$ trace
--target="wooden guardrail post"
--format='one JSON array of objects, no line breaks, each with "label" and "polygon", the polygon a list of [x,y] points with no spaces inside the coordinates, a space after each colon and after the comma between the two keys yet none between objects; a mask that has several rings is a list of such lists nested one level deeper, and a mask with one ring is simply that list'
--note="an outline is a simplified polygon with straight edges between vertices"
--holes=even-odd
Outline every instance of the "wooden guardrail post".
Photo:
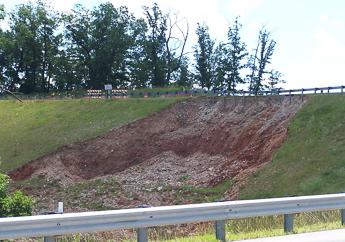
[{"label": "wooden guardrail post", "polygon": [[216,221],[215,223],[215,227],[216,239],[223,242],[226,242],[226,238],[225,225],[225,220],[219,220],[221,221]]},{"label": "wooden guardrail post", "polygon": [[293,230],[294,214],[284,214],[284,232],[287,233],[292,233],[293,231]]}]

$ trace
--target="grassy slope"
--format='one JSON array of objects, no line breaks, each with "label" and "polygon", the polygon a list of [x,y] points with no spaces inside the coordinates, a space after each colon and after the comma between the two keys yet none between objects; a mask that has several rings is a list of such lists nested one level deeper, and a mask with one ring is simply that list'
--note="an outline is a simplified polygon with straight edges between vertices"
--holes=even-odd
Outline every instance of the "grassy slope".
[{"label": "grassy slope", "polygon": [[[314,194],[324,193],[341,192],[345,191],[345,182],[342,178],[345,172],[345,95],[326,95],[311,97],[307,105],[298,113],[289,126],[289,137],[283,145],[275,155],[272,163],[268,165],[252,177],[247,185],[241,191],[241,198],[251,198],[274,197],[289,195]],[[227,230],[229,239],[239,239],[278,235],[282,235],[282,218],[278,216],[231,221]],[[341,227],[338,212],[327,212],[314,215],[301,215],[296,218],[296,232],[302,232],[337,228]],[[171,240],[180,242],[195,241],[215,241],[213,231],[209,234],[186,238],[178,238]],[[0,122],[0,137],[3,137],[3,129]],[[0,140],[0,152],[2,152],[2,143],[7,143]],[[2,108],[0,101],[0,115],[3,115]],[[86,101],[74,101],[79,102],[86,106]],[[111,105],[105,101],[102,105]],[[18,106],[12,103],[13,108]],[[123,114],[129,114],[124,110]]]},{"label": "grassy slope", "polygon": [[[241,190],[240,195],[241,199],[249,199],[286,196],[287,195],[304,195],[330,193],[345,192],[345,95],[311,96],[309,101],[297,114],[289,125],[289,133],[288,138],[274,156],[273,161],[251,177],[249,181]],[[273,217],[264,217],[229,221],[227,232],[227,237],[233,240],[246,239],[260,237],[284,235],[281,215]],[[339,211],[310,213],[297,215],[295,223],[295,232],[298,233],[341,228]],[[204,236],[176,239],[171,241],[185,242],[192,241],[216,241],[213,233]]]},{"label": "grassy slope", "polygon": [[344,192],[345,186],[345,95],[327,95],[319,96],[312,96],[309,102],[298,112],[296,116],[289,125],[289,133],[288,138],[283,145],[274,156],[273,161],[252,177],[249,182],[241,191],[241,199],[275,197],[290,195],[303,195]]},{"label": "grassy slope", "polygon": [[114,100],[110,101],[106,100],[89,100],[85,99],[75,100],[27,101],[23,104],[13,101],[0,101],[0,159],[2,162],[0,168],[5,171],[12,169],[30,160],[38,157],[54,150],[58,147],[67,144],[80,140],[96,136],[121,125],[158,111],[181,99],[175,98],[167,98],[163,99],[130,99]]}]

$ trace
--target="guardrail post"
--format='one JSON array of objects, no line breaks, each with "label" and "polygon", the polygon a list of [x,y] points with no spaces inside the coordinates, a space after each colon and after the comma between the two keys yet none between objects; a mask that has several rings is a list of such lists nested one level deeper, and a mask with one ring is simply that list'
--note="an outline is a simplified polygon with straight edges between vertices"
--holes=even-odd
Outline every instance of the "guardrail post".
[{"label": "guardrail post", "polygon": [[216,221],[215,224],[216,239],[223,242],[226,242],[225,224],[225,220],[219,220],[221,221]]},{"label": "guardrail post", "polygon": [[[148,228],[138,228],[137,231],[137,242],[148,242]],[[137,208],[148,208],[152,206],[145,204],[137,206]]]},{"label": "guardrail post", "polygon": [[47,242],[55,242],[55,237],[44,237],[44,240],[42,241]]},{"label": "guardrail post", "polygon": [[293,232],[293,228],[294,214],[284,214],[284,232],[287,233],[291,233]]},{"label": "guardrail post", "polygon": [[[63,214],[63,208],[64,210],[63,202],[58,202],[58,206],[56,211],[55,214]],[[43,239],[44,242],[55,242],[56,240],[57,239],[53,236],[45,236]]]},{"label": "guardrail post", "polygon": [[340,211],[341,215],[341,224],[344,225],[345,225],[345,209],[341,209]]},{"label": "guardrail post", "polygon": [[148,229],[146,228],[138,228],[137,231],[137,242],[148,242]]}]

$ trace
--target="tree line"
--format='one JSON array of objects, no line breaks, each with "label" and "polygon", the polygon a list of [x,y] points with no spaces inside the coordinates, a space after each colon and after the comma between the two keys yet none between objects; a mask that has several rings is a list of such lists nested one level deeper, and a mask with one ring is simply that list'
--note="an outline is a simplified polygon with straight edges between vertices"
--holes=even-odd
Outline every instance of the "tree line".
[{"label": "tree line", "polygon": [[268,30],[260,29],[256,48],[250,54],[240,35],[242,26],[237,18],[229,28],[227,41],[216,44],[210,35],[208,25],[198,24],[196,30],[197,42],[193,47],[193,56],[185,50],[190,36],[188,21],[175,14],[162,12],[157,3],[143,7],[143,18],[137,18],[124,6],[116,8],[110,3],[103,3],[90,10],[79,4],[67,13],[59,13],[45,1],[39,1],[17,5],[13,11],[6,13],[4,6],[0,6],[0,20],[7,23],[9,29],[0,29],[0,89],[28,93],[75,90],[83,88],[94,89],[102,89],[105,84],[112,84],[114,88],[138,88],[176,86],[191,87],[196,84],[202,88],[232,91],[236,91],[239,84],[248,84],[248,88],[255,93],[267,88],[273,88],[281,81],[282,73],[269,69],[276,44]]}]

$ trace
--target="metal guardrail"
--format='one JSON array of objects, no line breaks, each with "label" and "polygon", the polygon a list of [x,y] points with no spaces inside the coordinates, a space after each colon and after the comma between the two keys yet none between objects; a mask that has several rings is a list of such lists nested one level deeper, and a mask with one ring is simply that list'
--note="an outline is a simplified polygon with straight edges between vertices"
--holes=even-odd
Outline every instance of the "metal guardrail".
[{"label": "metal guardrail", "polygon": [[[302,95],[310,93],[334,93],[335,90],[338,93],[344,93],[345,89],[345,86],[334,86],[332,87],[318,87],[312,88],[290,89],[284,89],[262,90],[256,93],[251,91],[241,90],[232,91],[214,90],[209,91],[201,89],[195,90],[158,91],[139,91],[123,90],[125,89],[117,90],[118,89],[113,90],[109,93],[104,90],[86,90],[86,93],[77,93],[79,94],[67,93],[62,94],[56,93],[55,95],[43,94],[45,93],[34,95],[25,95],[19,94],[14,97],[19,98],[23,100],[30,99],[52,99],[75,98],[89,97],[90,98],[111,98],[144,97],[150,97],[173,96],[198,96],[202,95],[211,96],[250,96],[285,95]],[[0,99],[6,99],[6,95],[7,91],[3,91],[2,94],[0,91]]]},{"label": "metal guardrail", "polygon": [[335,86],[331,87],[319,87],[311,88],[291,89],[279,89],[281,88],[270,90],[263,90],[256,93],[251,91],[239,90],[232,92],[226,93],[229,95],[242,95],[246,96],[257,95],[301,95],[305,94],[310,93],[310,92],[315,94],[320,93],[330,93],[330,91],[338,90],[338,93],[344,93],[345,87],[345,86]]},{"label": "metal guardrail", "polygon": [[225,241],[225,220],[260,216],[279,215],[285,215],[285,232],[291,232],[293,224],[293,214],[306,212],[330,210],[334,210],[341,209],[342,221],[344,224],[345,194],[333,194],[329,195],[306,196],[268,199],[231,201],[199,204],[155,207],[93,212],[72,213],[34,216],[5,218],[0,218],[0,239],[13,239],[25,237],[56,236],[77,233],[107,231],[115,229],[123,229],[138,228],[138,241],[148,241],[147,234],[147,228],[156,226],[160,226],[189,223],[212,221],[216,221],[216,236],[220,241]]},{"label": "metal guardrail", "polygon": [[345,86],[334,86],[332,87],[328,87],[310,88],[294,89],[286,90],[279,90],[279,93],[287,93],[291,94],[292,93],[297,93],[295,92],[302,94],[306,92],[314,92],[316,94],[319,90],[321,94],[323,91],[327,91],[327,93],[330,93],[330,91],[335,90],[339,90],[340,93],[343,93],[345,88]]},{"label": "metal guardrail", "polygon": [[[242,90],[229,91],[215,90],[209,91],[200,89],[196,90],[187,90],[165,91],[156,91],[158,92],[150,91],[135,92],[123,90],[112,90],[112,97],[149,97],[170,96],[174,96],[189,95],[196,96],[200,95],[217,96],[250,96],[281,95],[303,95],[309,93],[315,93],[313,94],[322,93],[329,93],[332,91],[338,91],[338,93],[344,93],[345,86],[334,86],[332,87],[318,87],[312,88],[290,89],[281,89],[265,90],[261,90],[257,92]],[[108,96],[104,90],[87,90],[87,96],[95,98],[103,98]]]}]

